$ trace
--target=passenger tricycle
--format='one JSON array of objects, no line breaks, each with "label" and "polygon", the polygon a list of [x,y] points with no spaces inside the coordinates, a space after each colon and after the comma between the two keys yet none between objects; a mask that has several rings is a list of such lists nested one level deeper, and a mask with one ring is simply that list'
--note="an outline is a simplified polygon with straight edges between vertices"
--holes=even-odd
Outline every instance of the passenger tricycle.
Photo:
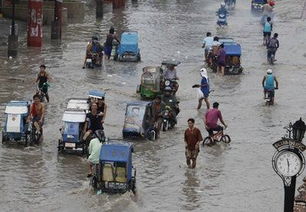
[{"label": "passenger tricycle", "polygon": [[162,69],[159,67],[148,66],[143,68],[143,73],[141,76],[141,84],[137,86],[137,93],[140,93],[140,96],[145,99],[145,98],[150,99],[154,99],[156,96],[161,94],[161,84],[163,77]]},{"label": "passenger tricycle", "polygon": [[266,2],[266,0],[252,0],[251,5],[251,12],[253,12],[255,14],[259,14],[263,12],[263,7]]},{"label": "passenger tricycle", "polygon": [[82,142],[83,130],[86,118],[86,114],[89,110],[89,106],[86,99],[78,98],[73,98],[68,100],[67,108],[64,113],[62,119],[63,123],[63,127],[60,129],[61,133],[61,138],[58,143],[58,150],[62,152],[80,152],[83,154],[87,154],[87,147],[85,143],[86,142]]},{"label": "passenger tricycle", "polygon": [[221,38],[220,37],[219,42],[224,44],[224,49],[226,54],[225,69],[225,74],[228,75],[234,75],[241,74],[243,70],[243,68],[241,65],[241,48],[240,44],[234,41],[233,39],[229,38]]},{"label": "passenger tricycle", "polygon": [[125,118],[123,129],[123,138],[143,137],[148,139],[151,140],[155,140],[156,138],[156,130],[154,127],[152,112],[151,103],[147,102],[130,102],[132,103],[128,103],[126,107]]},{"label": "passenger tricycle", "polygon": [[102,192],[113,193],[124,193],[128,191],[136,192],[136,170],[133,166],[132,157],[133,145],[129,143],[114,140],[110,140],[102,145],[99,158],[99,163],[96,167],[96,171],[91,179],[91,183],[92,187],[96,190],[101,190]]},{"label": "passenger tricycle", "polygon": [[140,50],[138,46],[138,39],[139,41],[138,33],[136,32],[123,32],[121,36],[121,40],[117,50],[117,58],[119,61],[128,62],[137,62],[141,60]]},{"label": "passenger tricycle", "polygon": [[2,143],[4,143],[10,141],[24,141],[26,146],[28,144],[29,140],[29,134],[28,129],[27,118],[29,114],[29,110],[30,106],[29,102],[25,101],[11,101],[6,105],[5,110],[5,121],[4,126],[2,132]]}]

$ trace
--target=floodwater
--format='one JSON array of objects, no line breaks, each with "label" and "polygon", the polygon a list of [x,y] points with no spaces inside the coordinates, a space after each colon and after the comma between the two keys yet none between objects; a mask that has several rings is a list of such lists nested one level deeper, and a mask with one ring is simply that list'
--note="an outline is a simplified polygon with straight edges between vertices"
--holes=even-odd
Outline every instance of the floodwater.
[{"label": "floodwater", "polygon": [[[280,48],[276,56],[278,60],[273,68],[280,84],[276,94],[276,105],[272,107],[264,106],[261,82],[267,68],[266,52],[262,45],[262,35],[259,18],[250,14],[250,1],[237,1],[237,5],[228,20],[229,26],[222,30],[217,30],[215,12],[220,4],[213,0],[156,0],[148,1],[128,2],[125,9],[112,12],[111,5],[106,4],[104,19],[96,20],[93,6],[87,8],[86,17],[82,23],[71,23],[63,29],[62,43],[50,42],[50,27],[44,27],[44,41],[42,49],[26,48],[25,23],[19,23],[19,34],[20,46],[18,59],[6,61],[6,28],[10,22],[1,18],[0,84],[1,121],[5,103],[10,100],[30,99],[35,89],[33,82],[40,64],[45,63],[54,80],[51,84],[50,93],[51,102],[47,106],[47,111],[44,134],[44,140],[41,146],[25,148],[21,145],[1,145],[0,150],[0,211],[168,211],[261,212],[265,211],[276,212],[283,210],[283,189],[281,180],[272,169],[271,160],[274,150],[271,144],[276,141],[285,133],[284,126],[300,117],[306,118],[304,97],[306,86],[305,34],[306,30],[301,5],[305,3],[301,0],[293,2],[277,1],[274,31],[279,33]],[[106,100],[109,108],[105,126],[106,135],[111,138],[121,138],[125,107],[127,102],[140,99],[135,93],[143,67],[149,65],[159,65],[162,59],[174,58],[183,61],[178,70],[180,81],[180,89],[177,94],[180,101],[181,111],[176,129],[161,134],[161,138],[155,142],[145,141],[135,141],[134,165],[137,169],[137,197],[129,193],[122,195],[96,195],[91,191],[87,178],[87,164],[85,159],[72,155],[58,155],[57,148],[61,118],[67,99],[73,97],[85,97],[89,89],[101,89],[107,91]],[[229,146],[220,145],[202,148],[198,158],[198,167],[194,170],[188,169],[185,164],[183,133],[187,126],[186,120],[191,117],[195,118],[197,125],[205,136],[202,119],[205,109],[196,110],[196,92],[190,87],[200,81],[199,70],[203,66],[201,42],[206,31],[210,31],[215,35],[232,37],[242,45],[244,73],[239,76],[218,76],[209,72],[211,86],[214,91],[209,98],[211,102],[218,101],[225,120],[229,127],[226,132],[232,137],[232,142]],[[108,29],[112,25],[120,32],[126,30],[135,30],[139,32],[142,63],[121,63],[106,60],[101,69],[83,70],[82,66],[86,44],[93,33],[99,33],[104,39]]]}]

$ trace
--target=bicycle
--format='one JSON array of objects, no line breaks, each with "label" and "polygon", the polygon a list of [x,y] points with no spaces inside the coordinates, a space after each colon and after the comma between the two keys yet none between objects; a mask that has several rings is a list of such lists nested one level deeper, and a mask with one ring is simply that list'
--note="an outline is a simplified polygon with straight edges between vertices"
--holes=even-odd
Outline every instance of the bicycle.
[{"label": "bicycle", "polygon": [[[231,139],[229,135],[223,133],[224,130],[220,130],[222,131],[219,131],[215,133],[211,136],[207,136],[204,140],[202,144],[204,147],[205,143],[206,145],[210,145],[215,144],[221,142],[228,144],[231,142]],[[213,139],[214,138],[216,139]]]}]

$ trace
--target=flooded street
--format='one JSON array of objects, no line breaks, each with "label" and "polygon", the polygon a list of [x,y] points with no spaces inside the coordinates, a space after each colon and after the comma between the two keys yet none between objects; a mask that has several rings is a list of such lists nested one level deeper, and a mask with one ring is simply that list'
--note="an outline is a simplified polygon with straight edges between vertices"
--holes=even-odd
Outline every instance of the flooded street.
[{"label": "flooded street", "polygon": [[[283,210],[283,182],[272,169],[271,161],[275,150],[271,144],[282,137],[286,131],[282,128],[300,117],[306,119],[305,98],[306,80],[305,39],[306,27],[302,12],[304,1],[298,0],[294,3],[289,3],[282,0],[277,1],[274,31],[279,33],[280,48],[276,55],[277,61],[272,68],[279,81],[279,88],[276,92],[276,104],[272,107],[264,106],[261,82],[269,66],[266,62],[266,51],[262,44],[262,29],[258,17],[250,13],[250,1],[237,0],[237,6],[228,19],[228,28],[217,31],[215,12],[219,6],[219,2],[212,0],[160,0],[148,1],[142,0],[137,3],[127,2],[126,8],[112,11],[111,4],[106,4],[104,17],[100,20],[96,20],[93,6],[86,7],[86,15],[83,23],[71,23],[64,27],[62,42],[57,43],[50,40],[50,27],[45,25],[43,47],[39,49],[26,47],[25,23],[19,22],[19,50],[17,59],[8,61],[6,57],[6,38],[2,26],[8,27],[9,20],[0,19],[1,32],[0,41],[0,118],[4,120],[4,105],[11,100],[30,100],[35,91],[34,81],[40,64],[45,64],[48,71],[54,79],[49,90],[50,97],[44,128],[44,140],[41,146],[25,148],[21,145],[0,145],[0,211],[179,211],[240,212],[278,212]],[[177,67],[180,87],[177,95],[180,101],[181,112],[178,117],[178,124],[175,129],[161,134],[161,138],[156,141],[135,141],[134,165],[137,169],[137,197],[130,193],[122,195],[95,195],[90,188],[87,177],[88,165],[85,159],[79,156],[58,154],[57,146],[60,135],[61,119],[69,97],[85,97],[90,89],[106,90],[106,102],[109,107],[105,123],[105,132],[108,138],[121,138],[126,102],[139,100],[136,90],[144,66],[159,65],[162,59],[176,58],[183,63]],[[232,138],[231,144],[202,148],[199,154],[197,168],[193,170],[187,168],[185,161],[183,134],[187,126],[187,118],[194,118],[203,135],[207,136],[202,119],[206,109],[196,110],[197,102],[196,91],[190,87],[200,81],[199,71],[203,64],[202,40],[207,31],[211,31],[214,35],[233,38],[242,45],[242,63],[244,70],[243,75],[222,77],[209,72],[211,87],[214,91],[209,98],[211,102],[218,101],[224,118],[229,127],[226,131]],[[82,69],[86,45],[93,33],[99,33],[104,41],[110,25],[120,32],[128,30],[138,31],[140,38],[140,46],[142,59],[141,63],[122,63],[105,60],[102,69]],[[298,179],[297,186],[301,183],[304,173]]]}]

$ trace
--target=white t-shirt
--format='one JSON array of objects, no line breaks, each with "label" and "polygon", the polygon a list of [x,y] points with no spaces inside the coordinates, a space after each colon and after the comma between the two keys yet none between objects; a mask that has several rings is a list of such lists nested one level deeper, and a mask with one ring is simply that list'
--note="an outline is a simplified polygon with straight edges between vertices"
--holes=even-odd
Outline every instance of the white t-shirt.
[{"label": "white t-shirt", "polygon": [[205,44],[205,49],[208,49],[212,47],[213,43],[213,37],[207,37],[203,40],[203,44]]},{"label": "white t-shirt", "polygon": [[220,46],[222,44],[218,41],[213,41],[212,46]]}]

